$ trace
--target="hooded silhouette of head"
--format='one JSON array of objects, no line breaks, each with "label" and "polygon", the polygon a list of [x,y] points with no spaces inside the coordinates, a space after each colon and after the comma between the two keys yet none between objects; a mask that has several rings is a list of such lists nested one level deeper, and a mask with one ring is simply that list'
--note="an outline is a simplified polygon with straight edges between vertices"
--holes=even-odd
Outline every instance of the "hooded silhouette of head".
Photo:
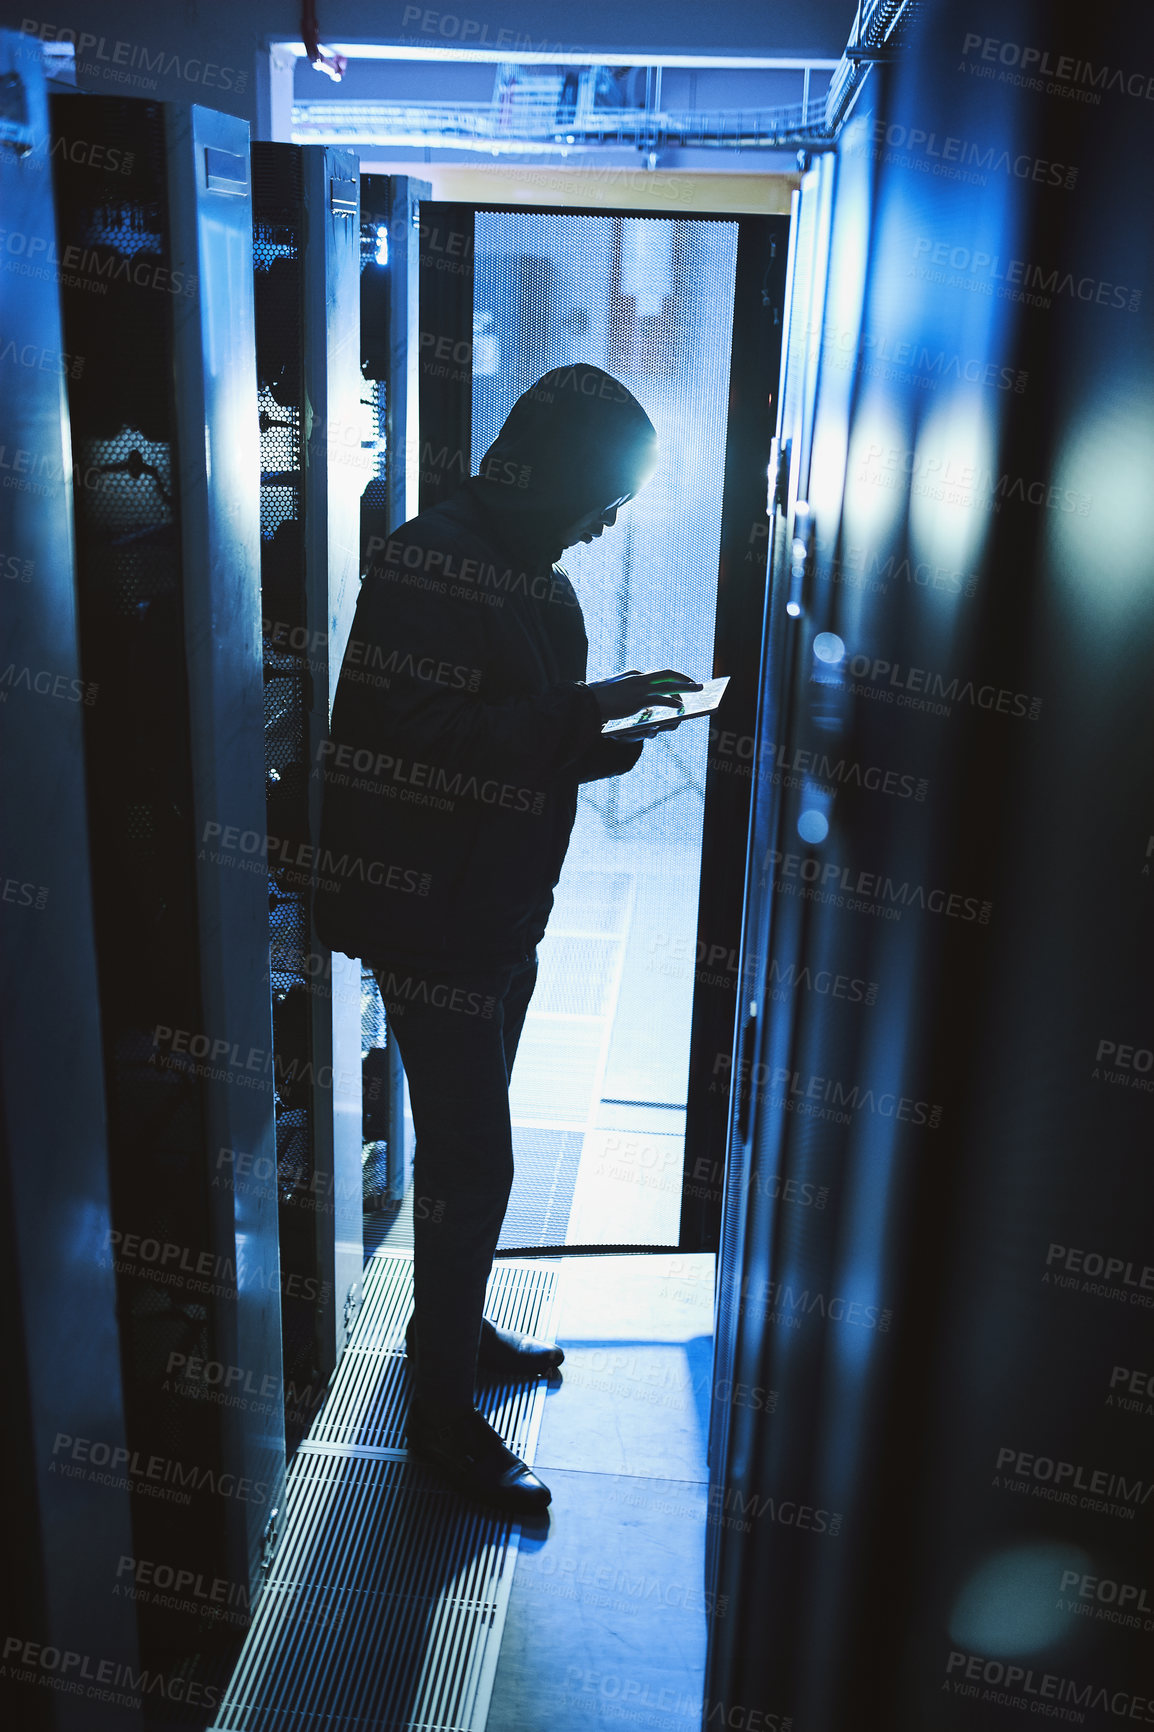
[{"label": "hooded silhouette of head", "polygon": [[548,372],[516,400],[498,435],[482,459],[477,474],[468,484],[498,525],[503,541],[522,558],[544,565],[557,559],[567,544],[566,533],[585,520],[634,496],[651,476],[657,461],[656,430],[638,401],[621,382],[597,366],[576,364]]}]

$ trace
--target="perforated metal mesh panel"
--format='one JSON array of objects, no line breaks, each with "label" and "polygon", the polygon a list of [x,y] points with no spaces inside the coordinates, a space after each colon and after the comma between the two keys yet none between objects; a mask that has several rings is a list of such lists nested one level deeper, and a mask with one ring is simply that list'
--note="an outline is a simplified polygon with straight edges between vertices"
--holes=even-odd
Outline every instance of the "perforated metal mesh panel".
[{"label": "perforated metal mesh panel", "polygon": [[[581,600],[589,642],[590,680],[626,669],[673,667],[700,681],[712,676],[738,224],[725,221],[514,211],[476,212],[471,462],[475,470],[517,397],[549,369],[579,362],[598,364],[623,381],[646,409],[658,432],[661,463],[654,477],[598,542],[569,549],[562,559]],[[709,724],[701,720],[647,743],[641,761],[627,776],[586,785],[542,956],[544,985],[553,960],[563,964],[566,1004],[547,1005],[541,986],[531,1007],[512,1085],[517,1171],[503,1245],[565,1244],[570,1220],[603,1221],[607,1243],[673,1243],[677,1240],[678,1196],[671,1183],[655,1207],[653,1188],[625,1180],[612,1211],[597,1210],[583,1174],[558,1157],[558,1135],[577,1129],[592,1152],[599,1131],[627,1122],[637,1132],[667,1133],[686,1104]],[[542,1239],[540,1198],[550,1199],[548,1239]]]},{"label": "perforated metal mesh panel", "polygon": [[[737,223],[483,211],[476,214],[475,329],[486,334],[474,358],[472,462],[475,469],[516,398],[547,370],[582,360],[604,367],[628,385],[656,425],[660,444],[659,471],[598,543],[569,549],[562,561],[582,600],[590,646],[590,679],[628,667],[672,666],[702,678],[712,666]],[[665,838],[681,843],[700,841],[707,740],[703,725],[691,725],[646,748],[642,764],[627,778],[592,787],[582,798],[601,813],[603,827],[642,843]]]}]

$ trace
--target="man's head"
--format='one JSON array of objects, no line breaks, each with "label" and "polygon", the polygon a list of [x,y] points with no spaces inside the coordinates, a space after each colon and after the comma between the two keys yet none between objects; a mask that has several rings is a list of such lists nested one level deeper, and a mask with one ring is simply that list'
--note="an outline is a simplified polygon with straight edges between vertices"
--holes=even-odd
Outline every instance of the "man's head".
[{"label": "man's head", "polygon": [[595,539],[616,520],[617,511],[645,485],[657,464],[656,430],[639,403],[620,381],[596,366],[577,364],[548,372],[517,399],[471,485],[480,492],[486,506],[500,521],[507,538],[530,557],[553,560],[568,546]]},{"label": "man's head", "polygon": [[589,543],[601,537],[606,527],[612,527],[616,521],[619,509],[628,502],[631,495],[623,495],[607,507],[593,510],[561,532],[564,549],[579,543]]}]

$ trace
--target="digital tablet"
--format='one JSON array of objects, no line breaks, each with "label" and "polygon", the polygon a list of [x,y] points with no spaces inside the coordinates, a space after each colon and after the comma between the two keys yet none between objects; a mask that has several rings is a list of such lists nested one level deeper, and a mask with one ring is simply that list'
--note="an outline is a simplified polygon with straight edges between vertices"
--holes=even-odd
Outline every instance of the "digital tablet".
[{"label": "digital tablet", "polygon": [[689,720],[696,716],[711,714],[718,707],[729,681],[729,675],[704,682],[700,691],[687,691],[682,694],[684,708],[679,709],[673,705],[656,705],[647,707],[627,717],[611,720],[602,725],[601,734],[619,737],[631,737],[631,731],[656,722]]}]

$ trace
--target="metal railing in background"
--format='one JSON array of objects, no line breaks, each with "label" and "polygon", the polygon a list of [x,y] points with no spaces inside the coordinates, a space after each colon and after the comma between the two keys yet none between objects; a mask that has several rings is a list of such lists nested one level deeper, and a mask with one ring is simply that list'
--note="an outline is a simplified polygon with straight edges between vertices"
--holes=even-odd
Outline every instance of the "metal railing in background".
[{"label": "metal railing in background", "polygon": [[783,107],[724,110],[649,110],[641,108],[593,108],[581,114],[566,114],[564,97],[553,91],[536,89],[522,94],[516,102],[318,102],[293,105],[293,139],[299,141],[402,147],[447,146],[507,154],[611,146],[658,150],[674,148],[789,148],[820,134],[825,124],[826,96]]},{"label": "metal railing in background", "polygon": [[[704,109],[661,106],[661,66],[645,67],[645,105],[598,104],[607,67],[528,67],[513,60],[497,65],[493,96],[476,102],[326,100],[293,103],[292,134],[294,142],[422,148],[478,149],[495,155],[555,153],[603,147],[634,148],[647,153],[686,148],[819,151],[833,146],[871,64],[901,51],[923,0],[861,0],[846,49],[835,66],[822,59],[786,61],[776,70],[796,74],[801,83],[800,101],[778,105]],[[809,94],[815,75],[829,83],[816,97]]]}]

